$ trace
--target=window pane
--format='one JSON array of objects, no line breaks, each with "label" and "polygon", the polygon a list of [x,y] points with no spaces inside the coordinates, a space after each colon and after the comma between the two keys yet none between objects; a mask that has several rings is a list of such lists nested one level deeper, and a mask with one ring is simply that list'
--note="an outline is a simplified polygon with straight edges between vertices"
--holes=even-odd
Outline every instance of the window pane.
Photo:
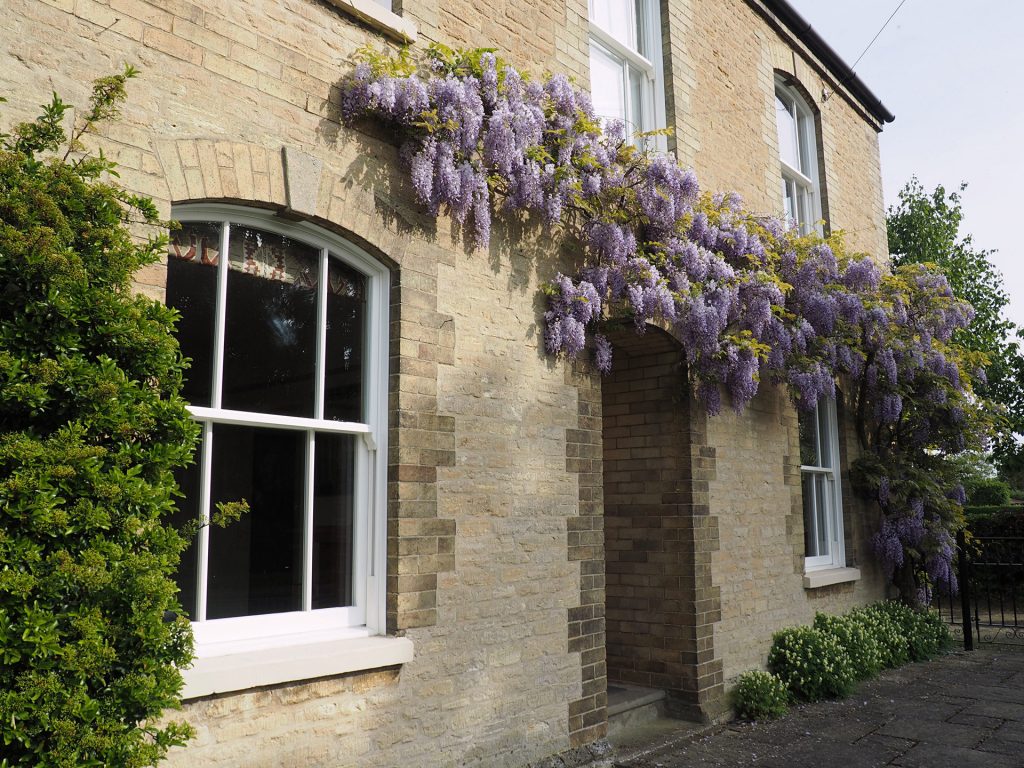
[{"label": "window pane", "polygon": [[229,253],[231,262],[228,277],[222,403],[224,408],[295,416],[314,417],[317,306],[319,251],[281,236],[237,225],[232,228]]},{"label": "window pane", "polygon": [[787,226],[797,219],[796,201],[794,195],[794,186],[793,182],[788,180],[784,177],[782,181],[782,187],[784,206],[784,212]]},{"label": "window pane", "polygon": [[833,467],[834,463],[831,453],[831,437],[832,432],[831,415],[831,409],[825,405],[819,404],[816,410],[817,420],[818,421],[820,466],[825,467]]},{"label": "window pane", "polygon": [[776,114],[779,149],[781,161],[800,171],[797,124],[797,118],[795,110],[795,104],[776,95]]},{"label": "window pane", "polygon": [[220,223],[185,223],[179,230],[172,232],[168,253],[166,303],[182,313],[177,325],[177,336],[183,355],[191,359],[191,364],[186,376],[182,392],[183,397],[193,405],[211,406],[213,348],[216,312],[217,271],[220,243]]},{"label": "window pane", "polygon": [[644,11],[644,4],[645,0],[635,0],[632,7],[635,22],[634,43],[631,47],[649,59],[652,59],[656,52],[648,51],[649,46],[646,41],[647,31],[646,17]]},{"label": "window pane", "polygon": [[312,609],[352,605],[353,541],[353,505],[355,436],[327,433],[317,433],[315,446],[313,560]]},{"label": "window pane", "polygon": [[604,31],[626,46],[634,50],[638,50],[634,14],[636,6],[634,0],[592,0],[591,20]]},{"label": "window pane", "polygon": [[830,515],[832,506],[829,495],[830,484],[827,477],[823,475],[815,475],[814,480],[816,499],[815,505],[817,518],[816,523],[817,545],[816,555],[828,555],[830,551],[829,543],[831,527]]},{"label": "window pane", "polygon": [[818,547],[817,522],[818,518],[816,510],[815,475],[805,472],[802,476],[802,497],[804,516],[805,550],[805,557],[814,557],[819,554]]},{"label": "window pane", "polygon": [[811,413],[800,412],[798,417],[800,448],[800,464],[806,466],[819,466],[818,459],[819,455],[816,422],[817,409]]},{"label": "window pane", "polygon": [[[202,455],[202,444],[200,440],[194,455],[196,462],[188,467],[176,470],[174,476],[184,497],[177,500],[177,510],[168,518],[167,523],[180,531],[185,526],[199,519],[199,505],[201,494],[201,478],[200,463]],[[197,537],[193,537],[188,546],[182,553],[175,579],[180,591],[179,598],[186,615],[190,618],[195,617],[197,609]]]},{"label": "window pane", "polygon": [[332,257],[329,262],[329,280],[327,297],[324,418],[336,420],[360,422],[364,421],[362,401],[366,277]]},{"label": "window pane", "polygon": [[223,425],[215,425],[213,431],[212,495],[214,503],[247,499],[251,510],[239,520],[225,528],[211,527],[209,539],[207,618],[212,619],[300,610],[302,594],[305,463],[306,432]]},{"label": "window pane", "polygon": [[624,71],[623,64],[606,53],[596,45],[591,44],[591,91],[595,114],[603,120],[626,120]]},{"label": "window pane", "polygon": [[628,135],[643,131],[647,125],[644,112],[646,101],[644,97],[644,90],[647,80],[643,73],[630,66],[629,71],[629,101],[628,110],[629,116]]}]

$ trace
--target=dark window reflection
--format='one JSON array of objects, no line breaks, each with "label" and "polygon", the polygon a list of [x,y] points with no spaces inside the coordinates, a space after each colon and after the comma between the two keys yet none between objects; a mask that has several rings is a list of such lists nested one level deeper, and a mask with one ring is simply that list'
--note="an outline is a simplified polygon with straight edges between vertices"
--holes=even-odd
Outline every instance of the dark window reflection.
[{"label": "dark window reflection", "polygon": [[316,357],[317,289],[319,251],[281,236],[236,225],[231,230],[230,256],[231,266],[228,275],[222,404],[224,408],[284,415],[314,417],[314,376]]},{"label": "dark window reflection", "polygon": [[332,257],[329,263],[329,282],[327,296],[327,313],[324,418],[335,420],[360,422],[364,420],[362,404],[362,377],[365,312],[365,277]]},{"label": "dark window reflection", "polygon": [[[199,518],[199,507],[201,491],[201,477],[200,464],[202,453],[202,444],[200,440],[194,455],[197,463],[174,471],[175,479],[184,497],[177,500],[177,509],[166,522],[179,531]],[[182,553],[175,579],[180,591],[179,598],[186,615],[190,618],[195,618],[197,610],[197,535],[192,537],[188,546]]]},{"label": "dark window reflection", "polygon": [[800,444],[800,461],[803,466],[819,466],[818,438],[817,429],[817,417],[818,409],[809,413],[800,412],[798,421]]},{"label": "dark window reflection", "polygon": [[192,361],[186,376],[182,393],[184,398],[195,406],[211,406],[213,350],[216,310],[217,263],[219,259],[220,237],[220,225],[215,223],[187,223],[172,234],[168,252],[166,303],[181,313],[177,328],[177,337],[183,354]]},{"label": "dark window reflection", "polygon": [[317,433],[315,448],[312,609],[347,606],[352,604],[352,550],[354,467],[355,436]]},{"label": "dark window reflection", "polygon": [[213,433],[212,494],[214,502],[247,499],[250,506],[250,512],[224,529],[211,526],[209,541],[207,619],[301,610],[301,603],[305,449],[306,435],[302,432],[215,424]]}]

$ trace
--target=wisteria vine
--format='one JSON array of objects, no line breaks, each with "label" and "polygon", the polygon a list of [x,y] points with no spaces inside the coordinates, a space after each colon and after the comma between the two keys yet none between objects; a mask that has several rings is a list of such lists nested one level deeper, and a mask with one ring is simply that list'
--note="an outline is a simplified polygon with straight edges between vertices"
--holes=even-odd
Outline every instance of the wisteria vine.
[{"label": "wisteria vine", "polygon": [[745,409],[764,380],[787,386],[798,409],[811,410],[822,396],[834,397],[840,381],[846,407],[854,415],[863,454],[854,467],[858,489],[876,499],[884,515],[872,542],[886,570],[909,600],[929,585],[953,587],[953,532],[962,522],[963,492],[944,463],[944,456],[981,445],[989,425],[971,384],[985,361],[953,344],[952,334],[971,320],[972,308],[955,299],[943,275],[917,264],[887,273],[870,256],[846,254],[841,237],[802,236],[780,219],[747,213],[736,194],[702,194],[695,174],[666,156],[640,151],[619,122],[599,123],[588,96],[560,74],[533,81],[499,60],[491,50],[457,51],[434,45],[421,68],[403,51],[395,57],[366,50],[342,89],[342,117],[350,124],[370,117],[397,133],[416,197],[434,216],[447,212],[479,247],[488,246],[493,212],[538,215],[547,228],[577,241],[582,263],[576,275],[559,274],[545,289],[544,342],[549,354],[575,358],[588,349],[601,373],[611,371],[613,351],[605,329],[626,319],[642,334],[649,323],[666,327],[681,342],[694,394],[711,415],[720,412],[724,395],[736,412]]}]

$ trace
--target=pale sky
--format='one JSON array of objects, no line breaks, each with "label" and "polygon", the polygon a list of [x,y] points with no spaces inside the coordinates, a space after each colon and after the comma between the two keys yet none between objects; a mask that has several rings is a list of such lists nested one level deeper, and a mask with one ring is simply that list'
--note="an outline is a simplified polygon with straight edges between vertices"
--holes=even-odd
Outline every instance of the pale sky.
[{"label": "pale sky", "polygon": [[[991,258],[1003,274],[1011,302],[1007,315],[1024,327],[1024,240],[1016,229],[1024,226],[1024,9],[1022,0],[908,0],[857,66],[856,72],[897,119],[886,125],[880,137],[885,205],[893,204],[901,187],[915,174],[929,192],[942,183],[948,191],[968,182],[961,204],[965,215],[960,234],[973,234],[975,247],[999,251]],[[899,0],[790,0],[794,7],[849,65],[853,63],[898,4]]]}]

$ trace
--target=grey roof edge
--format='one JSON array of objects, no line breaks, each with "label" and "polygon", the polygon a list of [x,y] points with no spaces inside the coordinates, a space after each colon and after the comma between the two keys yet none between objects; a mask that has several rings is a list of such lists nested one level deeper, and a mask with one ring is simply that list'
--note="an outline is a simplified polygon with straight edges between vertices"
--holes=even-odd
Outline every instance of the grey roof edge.
[{"label": "grey roof edge", "polygon": [[862,104],[869,114],[881,123],[890,123],[896,118],[850,67],[807,21],[785,0],[758,0],[769,11],[794,35],[804,44],[837,79],[840,85]]}]

